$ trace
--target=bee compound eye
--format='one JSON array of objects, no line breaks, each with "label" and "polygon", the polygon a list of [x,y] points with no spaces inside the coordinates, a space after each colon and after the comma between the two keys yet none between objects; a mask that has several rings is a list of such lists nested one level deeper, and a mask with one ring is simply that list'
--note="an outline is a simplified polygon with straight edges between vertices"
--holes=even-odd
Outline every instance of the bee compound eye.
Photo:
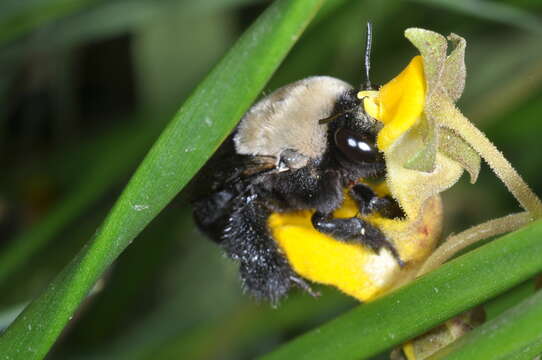
[{"label": "bee compound eye", "polygon": [[339,128],[335,133],[334,139],[336,145],[345,156],[352,161],[360,163],[372,163],[378,161],[380,158],[380,154],[376,146],[374,137],[365,133],[359,133],[343,128]]}]

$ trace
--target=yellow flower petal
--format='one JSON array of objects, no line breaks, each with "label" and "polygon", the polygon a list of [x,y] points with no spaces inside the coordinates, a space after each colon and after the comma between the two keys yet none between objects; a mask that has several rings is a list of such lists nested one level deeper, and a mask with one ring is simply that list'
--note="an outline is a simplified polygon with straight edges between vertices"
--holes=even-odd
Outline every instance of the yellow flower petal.
[{"label": "yellow flower petal", "polygon": [[381,88],[378,100],[380,107],[379,116],[376,118],[385,124],[383,128],[380,132],[377,139],[377,144],[380,150],[385,151],[403,134],[413,126],[420,117],[424,109],[426,89],[422,56],[416,56],[411,61],[407,67],[396,77],[386,84]]}]

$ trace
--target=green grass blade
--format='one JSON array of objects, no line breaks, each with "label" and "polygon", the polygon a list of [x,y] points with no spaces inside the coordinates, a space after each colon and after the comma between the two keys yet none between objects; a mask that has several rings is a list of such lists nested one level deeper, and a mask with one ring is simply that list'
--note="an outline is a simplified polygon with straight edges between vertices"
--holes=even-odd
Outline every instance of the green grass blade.
[{"label": "green grass blade", "polygon": [[95,236],[54,280],[48,287],[15,321],[0,338],[0,355],[12,359],[40,359],[44,357],[81,302],[97,280],[107,268],[142,230],[186,184],[224,139],[256,97],[321,5],[324,0],[281,0],[273,3],[240,39],[185,103],[162,134],[139,167]]},{"label": "green grass blade", "polygon": [[500,2],[479,0],[457,0],[453,1],[445,0],[410,0],[424,4],[442,8],[467,15],[471,15],[479,18],[514,26],[525,30],[531,32],[538,34],[542,33],[542,20],[536,16],[517,7]]},{"label": "green grass blade", "polygon": [[496,318],[483,324],[454,343],[434,354],[430,359],[526,359],[531,360],[542,353],[542,290],[538,292],[502,314]]},{"label": "green grass blade", "polygon": [[431,328],[449,318],[484,301],[534,275],[542,270],[542,257],[534,255],[542,253],[542,221],[538,221],[520,230],[502,237],[482,247],[449,262],[430,274],[387,296],[373,302],[362,305],[346,314],[339,317],[323,326],[303,335],[262,358],[269,360],[286,359],[364,359],[378,354],[383,351]]}]

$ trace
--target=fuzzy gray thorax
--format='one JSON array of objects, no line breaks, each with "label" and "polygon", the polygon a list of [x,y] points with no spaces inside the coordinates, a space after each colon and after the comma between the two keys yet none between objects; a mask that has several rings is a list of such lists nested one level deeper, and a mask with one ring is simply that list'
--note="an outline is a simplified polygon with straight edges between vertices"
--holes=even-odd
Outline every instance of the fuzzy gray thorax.
[{"label": "fuzzy gray thorax", "polygon": [[335,78],[324,76],[315,76],[298,81],[280,88],[257,103],[247,112],[241,121],[234,139],[236,150],[239,154],[274,156],[278,162],[285,150],[294,151],[301,157],[296,160],[296,168],[304,166],[309,159],[317,159],[326,151],[328,124],[319,124],[319,120],[330,116],[338,98],[353,87],[343,81]]}]

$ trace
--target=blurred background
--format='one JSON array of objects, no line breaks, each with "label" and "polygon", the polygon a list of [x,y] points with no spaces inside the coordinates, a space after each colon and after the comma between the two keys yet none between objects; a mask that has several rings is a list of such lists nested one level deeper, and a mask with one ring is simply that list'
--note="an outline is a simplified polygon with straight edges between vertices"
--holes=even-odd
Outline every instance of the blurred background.
[{"label": "blurred background", "polygon": [[[190,92],[250,24],[268,6],[269,1],[231,0],[111,0],[2,0],[0,9],[0,330],[8,325],[30,299],[37,295],[94,233],[147,150]],[[219,248],[196,232],[189,208],[182,193],[134,242],[97,285],[49,355],[49,359],[250,359],[355,306],[355,301],[329,288],[321,288],[322,296],[316,300],[296,291],[276,309],[255,302],[241,293],[235,265],[223,257]],[[265,92],[310,75],[331,75],[357,85],[361,79],[364,22],[372,20],[375,33],[372,64],[373,83],[385,83],[398,73],[417,52],[402,35],[407,27],[422,27],[446,34],[453,32],[467,38],[467,88],[459,104],[465,114],[494,141],[538,194],[542,194],[542,40],[542,2],[525,0],[478,1],[472,0],[354,1],[340,0],[310,26],[271,81]],[[468,184],[467,178],[444,195],[446,214],[445,233],[457,232],[479,222],[519,210],[514,200],[485,166],[476,186]]]}]

